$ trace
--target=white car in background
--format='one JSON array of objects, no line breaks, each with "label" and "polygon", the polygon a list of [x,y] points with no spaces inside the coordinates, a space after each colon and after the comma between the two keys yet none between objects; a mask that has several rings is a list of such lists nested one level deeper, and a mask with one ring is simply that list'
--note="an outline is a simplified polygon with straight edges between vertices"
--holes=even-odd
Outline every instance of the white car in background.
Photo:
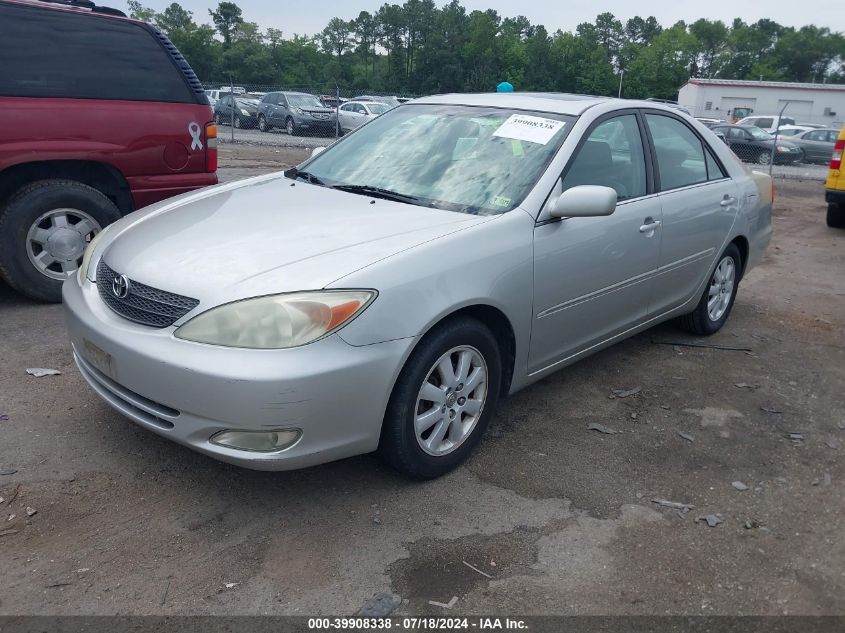
[{"label": "white car in background", "polygon": [[755,126],[764,130],[772,134],[779,128],[783,128],[787,126],[794,126],[796,123],[794,118],[788,116],[768,115],[752,115],[739,120],[735,125],[744,126]]},{"label": "white car in background", "polygon": [[812,127],[801,125],[785,125],[779,129],[777,137],[779,139],[789,139],[812,129]]},{"label": "white car in background", "polygon": [[338,110],[338,118],[341,134],[347,133],[357,128],[376,117],[391,109],[391,105],[380,102],[370,101],[358,101],[356,100],[347,102],[341,105]]}]

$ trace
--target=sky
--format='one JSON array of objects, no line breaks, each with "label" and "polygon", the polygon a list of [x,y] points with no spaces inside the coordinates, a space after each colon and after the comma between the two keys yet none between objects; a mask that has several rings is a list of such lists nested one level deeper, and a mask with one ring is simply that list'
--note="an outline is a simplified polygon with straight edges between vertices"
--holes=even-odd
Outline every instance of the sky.
[{"label": "sky", "polygon": [[[845,31],[845,10],[832,10],[841,0],[806,0],[798,4],[793,0],[707,0],[703,2],[685,2],[661,0],[605,0],[598,2],[591,0],[571,0],[565,3],[552,0],[461,0],[468,12],[493,8],[503,17],[525,16],[534,24],[543,24],[551,34],[558,29],[571,32],[580,22],[592,22],[597,14],[608,11],[623,21],[635,15],[643,16],[654,15],[662,25],[667,26],[681,20],[692,22],[700,18],[720,19],[729,24],[736,16],[751,24],[762,18],[769,18],[783,25],[799,27],[811,23],[829,28],[834,31]],[[281,3],[277,0],[233,0],[241,7],[245,20],[257,23],[262,30],[271,27],[282,30],[286,39],[294,34],[312,35],[322,31],[329,19],[336,16],[348,20],[354,18],[363,9],[374,13],[386,0],[322,0],[316,3],[290,2]],[[210,23],[208,9],[217,4],[216,0],[181,0],[180,5],[193,12],[195,21]],[[143,5],[161,11],[174,0],[141,0]],[[101,0],[102,4],[127,10],[124,0]],[[439,7],[445,5],[447,0],[434,0]],[[391,3],[402,4],[403,0],[390,0]]]}]

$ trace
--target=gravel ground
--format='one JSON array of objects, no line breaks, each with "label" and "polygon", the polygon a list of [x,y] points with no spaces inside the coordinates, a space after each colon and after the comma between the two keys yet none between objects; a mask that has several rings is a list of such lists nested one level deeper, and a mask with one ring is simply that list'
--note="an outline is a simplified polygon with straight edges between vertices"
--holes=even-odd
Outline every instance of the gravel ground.
[{"label": "gravel ground", "polygon": [[[458,471],[427,484],[404,481],[370,455],[287,474],[253,472],[215,462],[136,427],[98,400],[73,367],[59,306],[33,304],[0,286],[0,415],[0,456],[0,486],[0,614],[353,614],[376,592],[395,591],[405,600],[397,613],[608,614],[845,614],[845,393],[845,349],[842,345],[845,233],[824,226],[823,188],[817,183],[785,181],[778,184],[774,238],[764,262],[744,279],[729,324],[706,343],[751,348],[748,352],[682,346],[695,340],[664,324],[541,381],[504,402],[478,452]],[[223,146],[220,177],[224,180],[296,164],[307,151]],[[62,375],[37,378],[25,374],[28,367],[56,367]],[[694,505],[687,513],[657,505],[654,498]],[[621,431],[608,436],[587,429],[594,421]],[[719,515],[723,523],[711,528],[698,517]],[[641,389],[628,397],[612,397],[611,389]],[[428,601],[447,603],[455,596],[458,603],[448,612]]]}]

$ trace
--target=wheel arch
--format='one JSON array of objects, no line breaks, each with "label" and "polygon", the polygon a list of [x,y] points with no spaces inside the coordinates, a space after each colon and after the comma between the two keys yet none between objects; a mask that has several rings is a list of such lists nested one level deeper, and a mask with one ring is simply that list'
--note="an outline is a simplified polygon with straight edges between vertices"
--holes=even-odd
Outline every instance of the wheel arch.
[{"label": "wheel arch", "polygon": [[498,344],[502,361],[502,382],[500,392],[500,397],[504,397],[509,393],[514,374],[516,350],[516,340],[513,326],[509,318],[500,309],[488,304],[476,303],[457,308],[432,323],[422,334],[408,353],[408,359],[428,334],[445,323],[461,317],[471,317],[481,322],[491,330]]},{"label": "wheel arch", "polygon": [[739,278],[741,280],[744,275],[748,262],[750,245],[748,239],[742,235],[737,235],[730,243],[736,245],[740,253],[741,259],[741,266]]},{"label": "wheel arch", "polygon": [[113,201],[123,215],[135,210],[129,185],[122,173],[112,165],[98,161],[76,160],[48,160],[22,163],[16,164],[0,172],[0,204],[6,201],[17,191],[23,187],[37,181],[51,179],[73,180],[89,186],[101,192]]}]

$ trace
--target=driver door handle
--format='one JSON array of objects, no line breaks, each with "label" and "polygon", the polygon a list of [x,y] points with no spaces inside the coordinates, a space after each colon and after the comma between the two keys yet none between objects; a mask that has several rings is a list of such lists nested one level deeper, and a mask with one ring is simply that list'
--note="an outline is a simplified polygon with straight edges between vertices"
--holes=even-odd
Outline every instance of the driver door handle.
[{"label": "driver door handle", "polygon": [[736,204],[737,203],[737,199],[733,197],[726,197],[719,203],[723,207],[728,207]]},{"label": "driver door handle", "polygon": [[646,218],[646,223],[639,227],[639,232],[644,233],[652,232],[661,226],[661,221],[657,220],[653,220],[650,218]]}]

